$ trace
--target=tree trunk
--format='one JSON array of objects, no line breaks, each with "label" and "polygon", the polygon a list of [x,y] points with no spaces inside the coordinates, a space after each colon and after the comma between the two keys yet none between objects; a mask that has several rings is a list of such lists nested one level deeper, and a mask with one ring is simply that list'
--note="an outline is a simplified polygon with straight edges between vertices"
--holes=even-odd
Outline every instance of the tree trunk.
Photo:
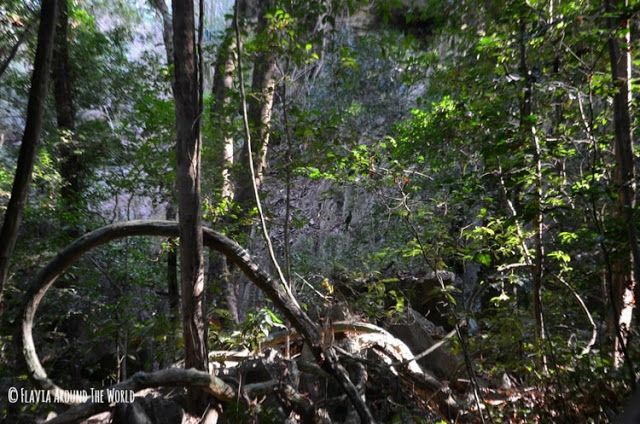
[{"label": "tree trunk", "polygon": [[[169,250],[167,253],[167,292],[169,300],[169,321],[171,324],[171,333],[169,339],[169,353],[171,361],[175,360],[176,340],[178,325],[178,321],[180,318],[180,293],[178,287],[178,258],[176,252],[178,246],[171,237],[166,240],[169,245]],[[176,211],[171,202],[167,203],[167,211],[166,213],[167,221],[176,221]]]},{"label": "tree trunk", "polygon": [[[177,255],[176,250],[178,246],[174,242],[173,238],[168,238],[167,243],[170,247],[167,253],[167,276],[168,302],[170,314],[171,328],[172,336],[174,336],[178,325],[180,301],[178,289],[177,272]],[[164,0],[150,0],[152,7],[156,9],[161,17],[163,25],[162,32],[165,49],[167,68],[172,69],[174,64],[173,29],[171,16]],[[176,218],[176,211],[174,206],[175,192],[175,185],[167,197],[166,219],[173,222]],[[175,352],[176,340],[172,337],[169,340],[169,354],[173,361]],[[175,99],[175,79],[172,75],[171,82],[171,88],[172,94]]]},{"label": "tree trunk", "polygon": [[613,125],[615,130],[614,149],[616,163],[614,177],[614,185],[618,192],[617,206],[615,210],[615,220],[621,228],[620,239],[625,241],[619,247],[614,259],[612,270],[614,319],[618,321],[620,336],[614,338],[614,363],[619,367],[623,361],[623,349],[628,339],[635,301],[640,295],[635,280],[640,273],[639,268],[640,264],[635,223],[635,177],[633,143],[630,112],[631,100],[631,49],[630,30],[628,17],[622,16],[622,9],[628,6],[627,0],[606,0],[605,5],[607,13],[618,15],[609,18],[610,36],[608,40],[612,79],[616,89],[613,99],[614,113]]},{"label": "tree trunk", "polygon": [[[201,153],[199,100],[193,1],[189,0],[173,0],[173,12],[175,90],[177,147],[176,151],[177,165],[177,183],[179,215],[183,335],[185,343],[185,367],[208,371],[207,350],[207,331],[204,307],[204,275],[202,227],[200,205],[200,151]],[[188,411],[195,414],[203,412],[205,405],[205,398],[202,392],[190,391],[188,402]]]},{"label": "tree trunk", "polygon": [[250,98],[248,115],[251,123],[253,123],[253,130],[254,134],[253,139],[257,141],[256,150],[257,157],[256,166],[256,182],[261,185],[263,178],[263,174],[267,166],[267,154],[270,135],[272,110],[273,106],[275,87],[276,57],[272,52],[267,52],[259,55],[254,66],[252,86],[255,95]]},{"label": "tree trunk", "polygon": [[[220,150],[221,154],[220,161],[221,168],[220,181],[220,198],[224,205],[230,205],[234,197],[234,185],[231,175],[234,159],[233,114],[230,96],[233,89],[233,75],[236,67],[233,54],[235,43],[233,33],[229,30],[220,46],[216,60],[212,91],[214,101],[211,112],[217,136],[216,145],[220,142]],[[217,285],[222,289],[231,320],[235,324],[239,323],[237,292],[235,281],[232,281],[229,266],[225,257],[211,251],[208,273],[210,280],[219,282],[219,284],[210,284],[213,290]]]},{"label": "tree trunk", "polygon": [[163,26],[162,32],[167,62],[167,66],[170,67],[173,65],[174,52],[173,45],[173,33],[172,20],[167,6],[164,0],[150,0],[151,5],[157,10],[161,17]]},{"label": "tree trunk", "polygon": [[222,147],[222,155],[221,160],[222,164],[221,197],[224,200],[232,200],[234,191],[233,183],[231,177],[231,169],[233,165],[234,159],[233,119],[232,118],[233,113],[230,107],[231,103],[230,95],[233,89],[233,77],[236,67],[233,54],[235,47],[234,37],[232,32],[228,32],[219,48],[218,54],[216,59],[212,90],[214,101],[211,112]]},{"label": "tree trunk", "polygon": [[[81,195],[83,175],[83,167],[81,158],[77,151],[75,136],[76,116],[73,102],[72,81],[68,55],[68,0],[58,0],[58,20],[56,30],[53,59],[53,78],[57,125],[59,134],[58,149],[60,158],[59,169],[62,180],[61,194],[64,212],[77,212],[82,199]],[[76,225],[71,227],[75,228],[70,235],[74,237],[79,235]]]},{"label": "tree trunk", "polygon": [[[260,52],[254,63],[252,78],[252,87],[253,95],[249,97],[249,106],[248,115],[252,135],[255,167],[256,185],[260,187],[263,179],[263,175],[267,165],[267,157],[275,87],[276,57],[273,51]],[[245,171],[249,168],[248,147],[246,141],[241,152],[241,164],[240,168],[242,173],[238,177],[238,184],[235,201],[247,214],[252,206],[253,198],[253,190],[250,175]],[[260,34],[266,31],[267,23],[265,13],[272,2],[266,1],[261,4],[256,32]]]},{"label": "tree trunk", "polygon": [[[255,181],[256,187],[260,189],[267,164],[267,158],[275,85],[276,57],[272,49],[267,49],[263,47],[255,59],[252,77],[252,94],[249,98],[248,105],[248,116],[252,145]],[[241,219],[240,231],[249,235],[251,231],[251,225],[246,224],[255,205],[254,201],[253,184],[250,170],[249,151],[249,146],[245,139],[240,155],[240,163],[236,180],[236,188],[234,202],[240,209],[239,215]],[[243,295],[238,299],[240,320],[245,315],[244,311],[250,308],[253,288],[240,281],[239,293]],[[271,1],[260,2],[258,14],[257,34],[264,34],[267,27],[266,13],[271,4]]]},{"label": "tree trunk", "polygon": [[[524,140],[531,139],[532,165],[535,171],[533,199],[535,212],[532,221],[533,233],[534,254],[530,264],[533,287],[532,293],[533,313],[536,325],[536,337],[539,342],[545,340],[545,332],[542,308],[541,291],[543,279],[544,252],[543,241],[543,225],[542,198],[543,190],[542,183],[541,146],[532,120],[533,106],[533,79],[527,63],[527,46],[526,42],[527,30],[525,21],[521,19],[520,26],[520,71],[524,80],[524,85],[520,110],[520,129]],[[542,366],[546,372],[546,356],[542,355]]]},{"label": "tree trunk", "polygon": [[4,60],[0,65],[0,79],[11,63],[14,59],[21,45],[26,41],[28,36],[31,34],[32,30],[33,23],[29,21],[29,23],[19,36],[17,40],[9,51],[7,56]]},{"label": "tree trunk", "polygon": [[57,8],[57,0],[42,0],[41,15],[38,33],[38,39],[28,103],[26,122],[10,198],[5,214],[0,236],[0,317],[3,310],[3,301],[2,296],[9,269],[9,262],[15,246],[22,214],[27,196],[37,151],[37,147],[41,133],[45,101],[47,93],[51,65]]}]

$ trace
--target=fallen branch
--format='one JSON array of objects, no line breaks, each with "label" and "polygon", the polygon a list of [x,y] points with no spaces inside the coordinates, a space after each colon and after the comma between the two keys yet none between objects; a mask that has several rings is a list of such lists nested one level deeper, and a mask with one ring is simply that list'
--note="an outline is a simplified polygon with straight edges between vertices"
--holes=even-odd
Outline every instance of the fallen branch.
[{"label": "fallen branch", "polygon": [[[177,368],[172,368],[150,373],[138,372],[129,379],[104,390],[125,391],[131,390],[135,392],[148,388],[167,386],[199,387],[220,401],[229,402],[236,398],[236,390],[220,379],[205,372],[193,369],[186,370]],[[46,422],[46,424],[59,424],[74,423],[109,409],[113,406],[109,402],[103,403],[85,403],[71,408],[60,415]]]},{"label": "fallen branch", "polygon": [[414,356],[411,360],[407,360],[399,362],[393,363],[393,365],[403,365],[409,363],[407,362],[415,361],[419,360],[427,356],[432,353],[439,348],[444,344],[452,337],[456,334],[455,328],[441,339],[441,340],[434,344],[430,347],[419,354]]},{"label": "fallen branch", "polygon": [[[360,350],[375,347],[383,351],[387,357],[393,358],[382,363],[356,356],[337,346],[333,346],[341,355],[350,359],[381,370],[382,368],[389,371],[430,394],[433,399],[437,409],[442,415],[448,418],[454,417],[460,414],[460,409],[456,400],[452,398],[448,389],[431,373],[422,369],[416,361],[432,352],[454,335],[450,333],[438,343],[416,357],[404,342],[394,336],[384,329],[369,323],[340,321],[333,323],[331,327],[324,329],[322,334],[323,340],[335,340],[335,334],[350,333],[355,335],[354,339],[360,346]],[[300,335],[293,331],[281,331],[271,335],[261,345],[262,349],[277,346],[285,340],[287,335],[293,340],[300,339]],[[298,360],[298,367],[303,371],[321,376],[326,375],[324,370],[312,363]]]},{"label": "fallen branch", "polygon": [[[177,368],[172,368],[150,373],[137,373],[128,380],[110,387],[104,390],[137,391],[150,388],[173,386],[192,387],[199,387],[217,399],[224,402],[234,401],[237,397],[236,390],[218,378],[210,375],[205,372],[193,369],[186,370]],[[291,404],[292,409],[301,415],[310,418],[308,422],[319,423],[329,422],[325,417],[326,412],[316,408],[314,404],[291,386],[274,380],[245,385],[242,389],[245,395],[252,398],[273,393],[277,393],[285,400]],[[87,403],[78,405],[47,421],[43,424],[63,424],[74,423],[110,409],[114,405],[107,403]]]},{"label": "fallen branch", "polygon": [[415,372],[410,369],[402,369],[396,370],[393,366],[392,358],[397,360],[397,354],[392,350],[387,350],[382,346],[378,346],[380,351],[374,350],[382,361],[376,361],[356,356],[342,349],[337,348],[343,356],[352,361],[362,363],[382,374],[386,373],[390,373],[415,388],[421,389],[429,397],[424,399],[427,403],[431,403],[442,416],[448,419],[453,419],[463,415],[458,402],[451,394],[449,389],[428,373],[420,372]]},{"label": "fallen branch", "polygon": [[[400,359],[390,365],[394,366],[401,365],[408,366],[413,372],[424,373],[416,361],[426,356],[436,350],[450,338],[454,333],[452,332],[448,334],[440,341],[425,351],[415,356],[404,342],[394,336],[386,330],[373,324],[362,322],[339,321],[333,323],[330,327],[322,329],[321,336],[323,340],[334,340],[336,334],[345,333],[350,333],[356,335],[360,343],[368,344],[362,348],[378,345],[393,350]],[[267,339],[260,344],[261,349],[272,348],[281,345],[288,338],[291,340],[301,339],[301,336],[295,331],[279,331],[270,335]],[[378,335],[376,336],[365,336],[367,335]],[[434,381],[438,380],[433,377]]]}]

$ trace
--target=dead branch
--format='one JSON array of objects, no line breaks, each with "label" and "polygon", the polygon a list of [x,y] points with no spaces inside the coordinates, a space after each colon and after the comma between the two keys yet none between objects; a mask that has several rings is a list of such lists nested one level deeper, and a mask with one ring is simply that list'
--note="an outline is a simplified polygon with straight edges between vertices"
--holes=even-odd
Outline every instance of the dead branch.
[{"label": "dead branch", "polygon": [[[343,321],[345,322],[334,322],[331,327],[322,330],[323,340],[335,340],[335,334],[346,333],[350,334],[360,347],[360,351],[370,348],[377,348],[384,352],[385,361],[371,361],[352,354],[337,346],[334,348],[344,357],[373,367],[381,372],[390,372],[407,382],[418,387],[432,397],[438,411],[445,417],[457,416],[461,411],[457,401],[451,397],[449,390],[434,375],[420,367],[416,361],[418,357],[414,355],[404,342],[392,335],[384,329],[369,323]],[[287,333],[292,340],[301,338],[295,331],[281,331],[271,335],[260,347],[264,348],[277,346],[284,343]],[[315,364],[303,361],[298,361],[299,368],[303,371],[325,377],[324,371]],[[425,356],[430,352],[426,351],[419,355]]]},{"label": "dead branch", "polygon": [[[219,400],[228,402],[236,398],[236,390],[220,379],[205,372],[192,369],[187,370],[176,368],[172,368],[150,373],[141,372],[134,374],[130,379],[110,387],[105,390],[126,391],[131,390],[135,392],[148,388],[168,386],[199,387]],[[106,403],[86,403],[73,407],[62,414],[46,422],[46,424],[60,424],[73,423],[107,410],[111,408],[112,404]]]}]

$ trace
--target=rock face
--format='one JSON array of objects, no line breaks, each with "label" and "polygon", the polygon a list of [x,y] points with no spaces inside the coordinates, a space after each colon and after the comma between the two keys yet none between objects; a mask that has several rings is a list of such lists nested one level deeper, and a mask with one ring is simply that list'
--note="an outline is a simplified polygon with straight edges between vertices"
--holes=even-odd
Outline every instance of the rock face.
[{"label": "rock face", "polygon": [[[403,321],[389,326],[389,332],[404,342],[411,350],[414,355],[417,355],[433,346],[437,342],[432,335],[441,333],[434,324],[412,308],[408,308],[406,315]],[[456,355],[445,344],[433,352],[420,360],[418,362],[421,367],[434,373],[438,377],[450,380],[459,368],[462,362],[460,358]]]}]

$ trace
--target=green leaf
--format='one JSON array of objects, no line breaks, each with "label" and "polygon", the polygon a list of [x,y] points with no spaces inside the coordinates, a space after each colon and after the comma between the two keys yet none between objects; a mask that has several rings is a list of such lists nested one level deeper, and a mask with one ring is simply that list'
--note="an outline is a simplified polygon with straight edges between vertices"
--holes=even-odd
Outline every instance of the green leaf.
[{"label": "green leaf", "polygon": [[565,264],[570,262],[571,261],[571,257],[565,252],[561,250],[557,250],[547,254],[547,257],[548,256],[555,259],[560,262],[565,263]]},{"label": "green leaf", "polygon": [[491,265],[492,259],[490,254],[486,252],[478,252],[475,257],[475,261],[482,265],[487,267]]}]

